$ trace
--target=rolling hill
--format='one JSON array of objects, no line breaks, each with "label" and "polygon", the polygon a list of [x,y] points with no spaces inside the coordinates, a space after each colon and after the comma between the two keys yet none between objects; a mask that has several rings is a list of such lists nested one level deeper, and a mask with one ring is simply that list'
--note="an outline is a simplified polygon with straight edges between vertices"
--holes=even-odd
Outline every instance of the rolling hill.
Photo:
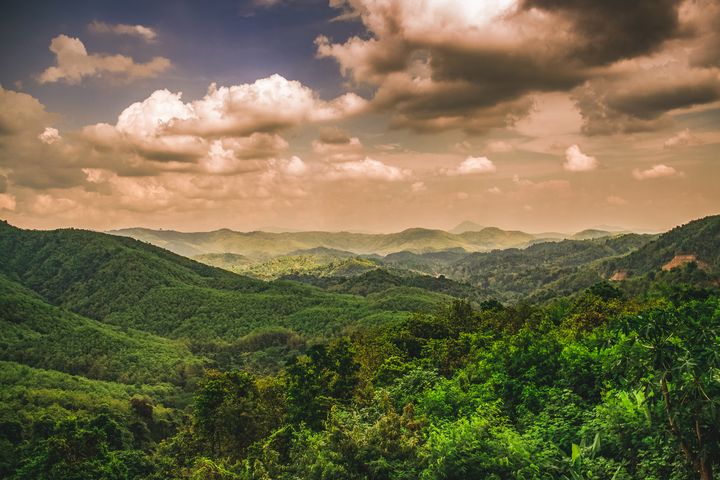
[{"label": "rolling hill", "polygon": [[398,292],[399,301],[394,302],[392,292],[380,299],[330,293],[312,286],[289,282],[263,282],[199,263],[154,246],[129,238],[79,230],[33,231],[19,229],[2,222],[0,226],[0,248],[5,254],[0,261],[0,273],[37,294],[50,304],[92,319],[130,329],[135,329],[170,338],[191,338],[197,340],[223,339],[233,341],[258,329],[284,327],[311,336],[335,335],[348,325],[389,321],[404,318],[411,312],[424,311],[449,301],[448,296],[418,289],[413,292],[417,303],[410,301],[407,292]]},{"label": "rolling hill", "polygon": [[199,255],[229,253],[264,259],[281,255],[287,255],[299,250],[307,250],[319,247],[350,252],[359,255],[375,254],[382,255],[403,251],[422,253],[460,248],[470,252],[491,250],[499,248],[520,247],[527,246],[535,237],[524,232],[508,231],[492,228],[458,234],[449,233],[441,230],[414,228],[391,234],[371,234],[340,232],[287,232],[283,233],[255,232],[237,232],[224,229],[211,232],[201,232],[189,233],[161,230],[153,230],[136,228],[107,232],[114,235],[130,237],[155,245],[185,256],[191,257]]}]

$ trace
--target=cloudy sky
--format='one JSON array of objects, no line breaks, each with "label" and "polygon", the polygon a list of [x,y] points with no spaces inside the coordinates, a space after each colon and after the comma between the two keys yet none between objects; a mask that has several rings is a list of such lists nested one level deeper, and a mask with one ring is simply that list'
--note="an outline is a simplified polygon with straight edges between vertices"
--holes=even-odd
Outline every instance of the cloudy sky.
[{"label": "cloudy sky", "polygon": [[316,0],[27,2],[4,1],[0,37],[0,218],[28,228],[82,227],[102,230],[132,226],[186,230],[283,228],[395,232],[413,226],[449,228],[464,220],[527,231],[574,231],[600,224],[655,231],[720,211],[720,0]]}]

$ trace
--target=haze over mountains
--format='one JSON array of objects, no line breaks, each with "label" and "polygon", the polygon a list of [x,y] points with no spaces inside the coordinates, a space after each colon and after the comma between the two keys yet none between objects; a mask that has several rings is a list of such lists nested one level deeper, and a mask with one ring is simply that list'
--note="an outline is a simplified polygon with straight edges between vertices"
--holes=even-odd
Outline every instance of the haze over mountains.
[{"label": "haze over mountains", "polygon": [[325,248],[361,254],[385,255],[403,251],[423,253],[453,249],[462,249],[468,252],[475,252],[514,247],[525,247],[538,241],[557,240],[568,238],[585,239],[616,235],[621,233],[597,230],[587,230],[574,234],[549,233],[531,234],[520,231],[508,231],[493,227],[482,227],[465,221],[451,232],[441,230],[414,228],[395,233],[379,234],[310,231],[306,232],[238,232],[226,229],[208,232],[183,232],[134,228],[109,231],[111,234],[130,237],[153,244],[185,256],[228,253],[260,258],[288,254],[299,251],[317,248]]}]

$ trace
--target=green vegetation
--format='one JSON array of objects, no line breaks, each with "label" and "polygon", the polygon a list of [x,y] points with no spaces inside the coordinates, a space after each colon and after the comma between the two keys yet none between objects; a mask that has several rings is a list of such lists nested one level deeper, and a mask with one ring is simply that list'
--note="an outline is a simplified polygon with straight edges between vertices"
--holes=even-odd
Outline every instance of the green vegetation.
[{"label": "green vegetation", "polygon": [[[79,231],[31,232],[0,224],[0,423],[0,479],[234,479],[686,479],[717,480],[720,467],[720,296],[718,285],[719,217],[709,217],[652,239],[635,235],[548,244],[450,259],[456,252],[439,255],[474,282],[488,281],[486,290],[446,278],[375,269],[353,276],[305,276],[309,285],[285,280],[266,283],[203,265],[131,239]],[[620,267],[630,273],[625,281],[602,280]],[[677,255],[694,255],[696,259],[662,269]]]}]

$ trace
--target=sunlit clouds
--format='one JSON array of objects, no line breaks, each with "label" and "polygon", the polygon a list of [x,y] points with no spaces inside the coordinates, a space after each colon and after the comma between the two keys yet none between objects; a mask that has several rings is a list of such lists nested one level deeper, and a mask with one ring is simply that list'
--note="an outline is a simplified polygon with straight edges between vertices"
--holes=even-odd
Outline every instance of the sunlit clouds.
[{"label": "sunlit clouds", "polygon": [[[188,229],[216,228],[255,229],[272,224],[301,229],[397,230],[418,225],[445,229],[466,219],[484,225],[542,231],[580,229],[603,223],[653,230],[718,211],[720,194],[717,188],[720,104],[720,6],[715,0],[639,0],[635,2],[573,2],[566,0],[334,0],[327,2],[272,1],[200,9],[192,4],[169,15],[127,16],[75,8],[73,22],[21,25],[38,39],[25,61],[16,55],[0,75],[0,209],[11,222],[34,227],[71,225],[102,229],[136,225]],[[280,20],[293,17],[293,29]],[[19,26],[13,35],[23,42]]]}]

